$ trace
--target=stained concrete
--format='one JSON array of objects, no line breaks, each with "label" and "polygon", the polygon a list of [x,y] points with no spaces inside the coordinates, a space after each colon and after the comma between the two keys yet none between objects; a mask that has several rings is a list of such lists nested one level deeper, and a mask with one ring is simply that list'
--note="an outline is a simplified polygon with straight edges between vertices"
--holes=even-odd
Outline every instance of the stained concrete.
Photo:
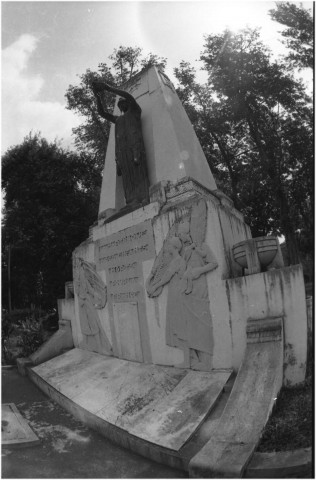
[{"label": "stained concrete", "polygon": [[15,403],[22,415],[40,439],[40,445],[29,448],[14,449],[9,447],[2,448],[2,478],[187,478],[187,473],[170,468],[144,458],[116,446],[97,433],[87,428],[43,394],[27,377],[21,377],[15,368],[2,370],[2,403]]},{"label": "stained concrete", "polygon": [[27,422],[22,416],[14,404],[15,403],[7,403],[2,405],[1,432],[1,444],[4,446],[20,447],[21,446],[31,446],[36,445],[40,443],[38,437],[34,433],[30,427]]},{"label": "stained concrete", "polygon": [[191,461],[189,467],[190,476],[197,478],[241,478],[256,448],[265,425],[271,412],[282,384],[283,362],[283,345],[282,322],[281,318],[263,320],[256,320],[256,327],[251,319],[247,323],[247,346],[244,358],[228,401],[221,417],[215,427],[210,439]]},{"label": "stained concrete", "polygon": [[37,376],[40,382],[44,382],[83,409],[97,418],[122,429],[129,434],[165,448],[177,451],[187,442],[216,402],[231,373],[225,370],[209,372],[188,371],[184,369],[143,364],[110,357],[79,349],[74,349],[32,369],[32,377]]}]

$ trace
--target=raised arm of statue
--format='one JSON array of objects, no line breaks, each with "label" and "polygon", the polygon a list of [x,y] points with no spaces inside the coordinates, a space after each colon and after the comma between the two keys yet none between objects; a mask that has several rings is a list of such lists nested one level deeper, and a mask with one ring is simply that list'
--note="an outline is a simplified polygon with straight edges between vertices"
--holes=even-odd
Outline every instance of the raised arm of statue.
[{"label": "raised arm of statue", "polygon": [[159,291],[160,293],[160,288],[167,284],[172,278],[174,275],[183,269],[183,259],[179,256],[178,258],[175,258],[170,262],[169,266],[165,271],[161,277],[159,281],[152,286],[153,290],[152,296],[156,296],[155,293]]},{"label": "raised arm of statue", "polygon": [[[218,263],[212,250],[205,243],[199,246],[193,243],[187,250],[185,254],[185,258],[187,263],[189,264],[187,269],[183,276],[183,280],[187,282],[185,287],[185,282],[184,285],[183,292],[186,294],[191,294],[193,286],[193,281],[198,279],[202,275],[207,273],[217,268],[218,267]],[[194,266],[190,265],[190,258],[194,250],[200,259],[199,265]]]},{"label": "raised arm of statue", "polygon": [[121,90],[115,87],[111,86],[107,84],[102,84],[104,85],[104,89],[121,97],[122,97],[129,102],[138,105],[136,101],[133,96],[129,93],[123,90]]},{"label": "raised arm of statue", "polygon": [[106,88],[104,88],[106,84],[105,84],[98,82],[93,82],[92,85],[92,89],[94,93],[96,99],[98,112],[100,116],[113,123],[117,123],[116,122],[117,117],[111,114],[105,110],[101,100],[100,95]]}]

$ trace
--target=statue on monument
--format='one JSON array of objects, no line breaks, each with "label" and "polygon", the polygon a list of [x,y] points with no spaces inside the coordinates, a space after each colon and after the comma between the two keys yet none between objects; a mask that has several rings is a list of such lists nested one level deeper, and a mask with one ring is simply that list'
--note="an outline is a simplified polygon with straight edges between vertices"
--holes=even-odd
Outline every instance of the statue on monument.
[{"label": "statue on monument", "polygon": [[[141,109],[132,95],[127,92],[102,82],[92,82],[92,88],[96,98],[98,111],[99,115],[111,122],[115,124],[115,145],[117,172],[118,176],[122,176],[123,185],[127,207],[149,204],[149,184],[145,151],[141,126]],[[105,110],[101,100],[101,96],[104,91],[113,93],[122,97],[118,102],[118,106],[122,114],[119,116],[111,114]]]},{"label": "statue on monument", "polygon": [[108,355],[112,355],[112,347],[102,326],[96,310],[102,310],[105,306],[107,302],[107,288],[100,276],[97,273],[94,265],[80,258],[75,258],[74,269],[74,288],[78,298],[79,315],[81,330],[83,337],[81,348],[85,348],[89,350]]}]

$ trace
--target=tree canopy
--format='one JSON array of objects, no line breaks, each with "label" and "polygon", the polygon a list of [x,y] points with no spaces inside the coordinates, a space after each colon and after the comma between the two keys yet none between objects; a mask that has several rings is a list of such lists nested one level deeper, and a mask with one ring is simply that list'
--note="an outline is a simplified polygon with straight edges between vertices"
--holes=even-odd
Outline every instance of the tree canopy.
[{"label": "tree canopy", "polygon": [[295,66],[301,68],[314,68],[314,47],[313,43],[314,39],[314,24],[312,16],[309,11],[303,8],[302,4],[298,5],[294,3],[286,2],[276,2],[276,8],[270,10],[270,14],[271,18],[287,28],[280,33],[286,39],[282,42],[291,50],[287,58]]},{"label": "tree canopy", "polygon": [[[3,267],[7,267],[9,249],[11,254],[11,267],[12,305],[19,308],[33,304],[47,307],[56,306],[56,299],[64,296],[64,282],[72,279],[71,258],[73,249],[88,236],[88,227],[97,216],[100,184],[100,176],[93,162],[85,155],[64,151],[57,142],[49,143],[38,134],[30,134],[21,144],[10,148],[2,158],[2,187],[5,198],[5,206],[3,214],[2,244],[3,250]],[[7,290],[7,271],[3,278],[3,304],[8,305]]]},{"label": "tree canopy", "polygon": [[[196,81],[195,70],[186,62],[182,62],[175,73],[180,84],[178,92],[194,125],[209,163],[220,185],[233,199],[236,205],[245,215],[255,237],[272,233],[285,236],[292,264],[298,262],[297,232],[306,231],[311,228],[312,208],[312,194],[313,136],[311,101],[306,94],[302,83],[294,78],[286,63],[273,60],[271,53],[260,39],[259,31],[247,28],[235,34],[227,30],[221,34],[206,36],[201,59],[208,74],[207,85],[199,85]],[[304,142],[305,150],[301,148]]]}]

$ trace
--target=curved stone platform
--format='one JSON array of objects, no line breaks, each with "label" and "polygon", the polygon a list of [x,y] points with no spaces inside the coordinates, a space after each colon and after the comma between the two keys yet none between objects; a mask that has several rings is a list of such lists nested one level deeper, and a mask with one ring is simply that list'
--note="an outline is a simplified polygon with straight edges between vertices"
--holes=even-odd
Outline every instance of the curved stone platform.
[{"label": "curved stone platform", "polygon": [[190,476],[197,478],[241,478],[257,446],[282,384],[283,368],[283,322],[281,317],[261,320],[247,320],[247,346],[244,358],[238,373],[230,396],[223,412],[216,426],[210,433],[210,439],[190,462],[189,469]]},{"label": "curved stone platform", "polygon": [[227,369],[210,372],[202,372],[183,369],[138,363],[101,355],[75,348],[66,353],[28,370],[29,376],[44,392],[75,416],[91,427],[99,431],[113,441],[140,454],[177,468],[184,468],[188,461],[181,452],[215,405],[221,394],[225,385],[231,374]]}]

